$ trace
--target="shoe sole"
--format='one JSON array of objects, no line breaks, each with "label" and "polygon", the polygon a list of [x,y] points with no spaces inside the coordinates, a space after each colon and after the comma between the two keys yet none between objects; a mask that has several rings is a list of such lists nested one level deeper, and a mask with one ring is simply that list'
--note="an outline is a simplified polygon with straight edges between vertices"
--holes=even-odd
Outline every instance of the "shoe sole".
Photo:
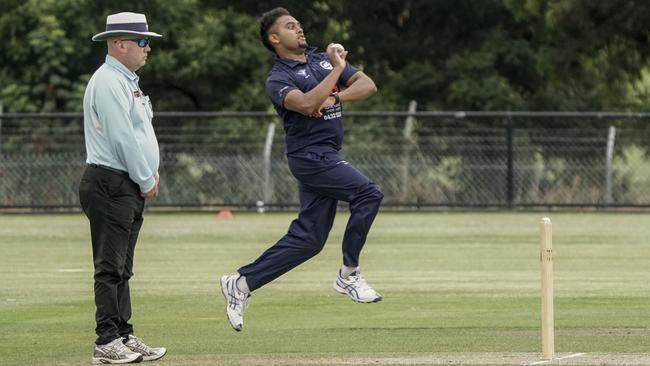
[{"label": "shoe sole", "polygon": [[238,332],[242,330],[243,326],[242,324],[238,327],[231,321],[230,316],[228,313],[228,303],[229,303],[227,291],[227,277],[229,276],[222,276],[220,281],[221,291],[226,303],[225,311],[229,322],[234,330]]},{"label": "shoe sole", "polygon": [[143,361],[143,355],[138,355],[140,356],[132,360],[127,359],[121,360],[114,360],[106,358],[98,357],[100,358],[92,357],[92,363],[95,364],[120,364],[135,363],[139,363]]},{"label": "shoe sole", "polygon": [[356,299],[349,294],[349,293],[339,286],[336,280],[335,280],[333,284],[333,286],[334,290],[340,294],[345,295],[346,295],[352,300],[358,303],[364,303],[362,304],[373,303],[378,302],[382,300],[382,299],[381,295],[374,299],[365,301],[363,300]]},{"label": "shoe sole", "polygon": [[143,362],[152,361],[154,361],[160,359],[166,355],[167,351],[165,348],[165,352],[159,355],[151,356],[143,356]]}]

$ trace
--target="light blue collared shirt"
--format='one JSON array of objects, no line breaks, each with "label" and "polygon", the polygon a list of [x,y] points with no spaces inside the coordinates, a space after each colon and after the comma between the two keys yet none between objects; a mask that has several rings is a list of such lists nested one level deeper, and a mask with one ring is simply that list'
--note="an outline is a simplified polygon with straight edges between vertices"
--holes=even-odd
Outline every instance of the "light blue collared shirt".
[{"label": "light blue collared shirt", "polygon": [[102,165],[127,172],[132,180],[139,185],[142,192],[148,192],[155,187],[155,176],[158,172],[160,159],[158,144],[151,121],[154,116],[149,98],[140,89],[138,83],[139,77],[115,58],[107,54],[104,64],[94,73],[87,86],[83,100],[85,141],[87,156],[86,163]]}]

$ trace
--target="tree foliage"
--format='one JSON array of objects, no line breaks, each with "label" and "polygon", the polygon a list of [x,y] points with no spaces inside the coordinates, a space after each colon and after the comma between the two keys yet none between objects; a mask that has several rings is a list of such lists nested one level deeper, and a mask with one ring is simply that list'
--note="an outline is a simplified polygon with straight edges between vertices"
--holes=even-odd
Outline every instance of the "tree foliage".
[{"label": "tree foliage", "polygon": [[349,61],[363,68],[377,83],[380,93],[366,101],[351,105],[352,108],[382,110],[405,109],[409,100],[417,100],[422,109],[500,110],[642,110],[650,100],[649,33],[646,22],[650,14],[650,4],[629,0],[409,0],[252,1],[152,0],[119,5],[112,1],[58,0],[5,0],[0,18],[0,99],[5,111],[15,112],[58,111],[80,111],[86,82],[104,60],[105,44],[90,42],[91,36],[104,28],[106,15],[121,11],[143,12],[147,15],[151,29],[166,36],[152,44],[153,50],[147,66],[140,71],[142,88],[150,94],[157,110],[267,110],[271,107],[264,93],[264,81],[274,57],[259,42],[258,18],[265,10],[284,5],[302,23],[310,43],[321,48],[334,41],[343,43],[349,51]]}]

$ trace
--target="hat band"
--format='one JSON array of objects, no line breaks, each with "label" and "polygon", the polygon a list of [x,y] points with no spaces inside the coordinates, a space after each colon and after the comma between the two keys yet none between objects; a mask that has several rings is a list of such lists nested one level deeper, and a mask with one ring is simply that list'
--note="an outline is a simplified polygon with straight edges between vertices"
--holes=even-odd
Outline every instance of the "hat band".
[{"label": "hat band", "polygon": [[106,31],[125,31],[144,32],[148,32],[148,28],[147,23],[118,23],[114,24],[106,24]]}]

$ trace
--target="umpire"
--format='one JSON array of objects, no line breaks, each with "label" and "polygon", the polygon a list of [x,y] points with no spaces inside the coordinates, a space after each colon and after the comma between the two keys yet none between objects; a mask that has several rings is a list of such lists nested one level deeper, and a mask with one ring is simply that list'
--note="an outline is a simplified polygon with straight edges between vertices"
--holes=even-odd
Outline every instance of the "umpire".
[{"label": "umpire", "polygon": [[105,62],[94,74],[87,85],[83,101],[85,142],[88,164],[80,183],[79,194],[81,206],[89,220],[92,242],[94,269],[94,293],[96,308],[96,339],[92,363],[125,363],[156,360],[164,356],[167,349],[147,347],[138,337],[133,336],[133,328],[129,321],[131,317],[131,307],[129,281],[133,274],[134,249],[142,223],[145,199],[158,196],[159,148],[152,124],[153,113],[149,99],[138,86],[139,77],[134,73],[145,64],[150,50],[149,39],[163,37],[159,34],[149,31],[145,15],[125,12],[107,16],[106,31],[93,36],[93,41],[106,41],[108,53]]}]

